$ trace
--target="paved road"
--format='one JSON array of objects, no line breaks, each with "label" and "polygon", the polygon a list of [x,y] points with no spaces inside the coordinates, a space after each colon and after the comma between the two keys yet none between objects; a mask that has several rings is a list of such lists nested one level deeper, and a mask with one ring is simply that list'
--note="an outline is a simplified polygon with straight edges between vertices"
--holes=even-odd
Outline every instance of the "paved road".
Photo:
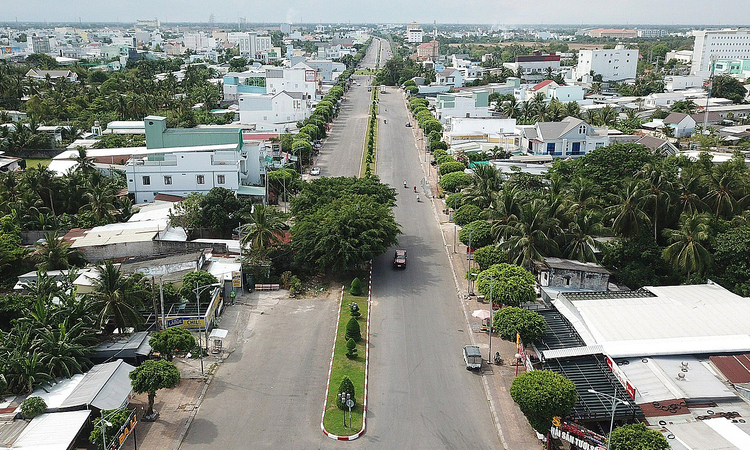
[{"label": "paved road", "polygon": [[385,40],[378,38],[374,38],[364,58],[360,62],[360,67],[363,68],[375,69],[376,63],[376,59],[378,56],[380,49],[379,44]]},{"label": "paved road", "polygon": [[389,123],[380,122],[378,134],[379,144],[378,173],[383,181],[395,186],[398,192],[398,206],[394,211],[403,231],[399,246],[408,249],[408,267],[402,271],[392,270],[390,252],[375,260],[373,291],[375,302],[372,313],[370,392],[368,410],[368,431],[360,441],[363,448],[501,448],[490,413],[480,374],[466,371],[460,350],[470,339],[439,229],[430,204],[425,202],[417,203],[412,189],[403,189],[403,179],[413,186],[423,177],[411,129],[404,126],[408,119],[401,94],[391,87],[387,93],[380,96],[380,113]]},{"label": "paved road", "polygon": [[364,148],[364,137],[368,119],[371,92],[366,91],[370,76],[357,75],[352,77],[355,81],[350,90],[346,93],[338,116],[333,123],[331,130],[315,162],[321,169],[321,176],[358,176]]},{"label": "paved road", "polygon": [[223,316],[221,326],[230,329],[236,350],[220,365],[180,449],[241,449],[318,448],[334,443],[320,432],[320,422],[338,302],[337,293],[334,289],[329,299],[295,299],[283,298],[259,300],[259,293],[248,294],[249,304],[230,306]]}]

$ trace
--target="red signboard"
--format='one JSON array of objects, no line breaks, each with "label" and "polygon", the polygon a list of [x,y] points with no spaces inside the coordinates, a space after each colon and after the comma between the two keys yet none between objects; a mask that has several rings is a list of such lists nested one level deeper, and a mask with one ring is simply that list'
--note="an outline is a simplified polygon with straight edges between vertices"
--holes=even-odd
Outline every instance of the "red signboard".
[{"label": "red signboard", "polygon": [[607,364],[609,368],[618,380],[626,390],[631,399],[635,400],[636,394],[636,390],[631,384],[627,378],[624,373],[608,355],[606,358]]}]

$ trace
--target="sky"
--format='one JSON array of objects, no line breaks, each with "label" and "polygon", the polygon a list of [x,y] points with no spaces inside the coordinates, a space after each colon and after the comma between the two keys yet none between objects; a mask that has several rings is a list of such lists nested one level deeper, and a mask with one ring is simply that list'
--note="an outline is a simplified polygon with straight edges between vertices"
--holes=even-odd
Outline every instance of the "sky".
[{"label": "sky", "polygon": [[244,17],[248,23],[302,23],[404,23],[415,21],[422,23],[465,23],[507,26],[519,24],[559,24],[580,25],[584,24],[655,25],[750,25],[750,8],[748,0],[537,0],[527,2],[516,0],[389,0],[372,1],[352,0],[225,0],[217,1],[187,0],[3,0],[0,12],[0,21],[39,22],[119,22],[132,23],[137,19],[157,18],[163,22],[208,22],[210,15],[214,15],[216,22],[237,22],[239,17]]}]

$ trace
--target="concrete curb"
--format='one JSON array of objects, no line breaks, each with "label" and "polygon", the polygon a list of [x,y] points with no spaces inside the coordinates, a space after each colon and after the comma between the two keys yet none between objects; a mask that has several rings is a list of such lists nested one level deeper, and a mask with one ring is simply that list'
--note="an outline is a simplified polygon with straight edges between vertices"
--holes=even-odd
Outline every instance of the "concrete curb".
[{"label": "concrete curb", "polygon": [[[353,441],[363,435],[366,429],[367,405],[369,366],[369,345],[370,323],[372,300],[371,302],[372,288],[372,268],[371,266],[369,272],[368,295],[368,310],[366,330],[365,379],[363,399],[363,420],[361,430],[355,434],[350,436],[338,436],[331,433],[326,430],[323,423],[327,404],[327,399],[333,360],[334,356],[336,339],[336,333],[334,336],[334,342],[332,350],[332,354],[329,366],[328,378],[326,388],[326,392],[323,407],[323,412],[321,418],[321,429],[326,436],[332,439],[340,441]],[[338,325],[340,317],[341,308],[340,304],[336,323],[336,330],[338,330]],[[343,300],[344,286],[342,286],[340,303],[342,302]]]}]

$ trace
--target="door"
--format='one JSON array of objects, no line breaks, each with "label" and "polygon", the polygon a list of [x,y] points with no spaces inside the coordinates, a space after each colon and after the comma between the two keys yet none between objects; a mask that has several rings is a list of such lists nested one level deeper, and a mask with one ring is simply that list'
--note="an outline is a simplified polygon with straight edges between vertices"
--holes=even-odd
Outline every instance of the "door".
[{"label": "door", "polygon": [[572,155],[579,155],[580,153],[580,142],[576,142],[572,143]]}]

